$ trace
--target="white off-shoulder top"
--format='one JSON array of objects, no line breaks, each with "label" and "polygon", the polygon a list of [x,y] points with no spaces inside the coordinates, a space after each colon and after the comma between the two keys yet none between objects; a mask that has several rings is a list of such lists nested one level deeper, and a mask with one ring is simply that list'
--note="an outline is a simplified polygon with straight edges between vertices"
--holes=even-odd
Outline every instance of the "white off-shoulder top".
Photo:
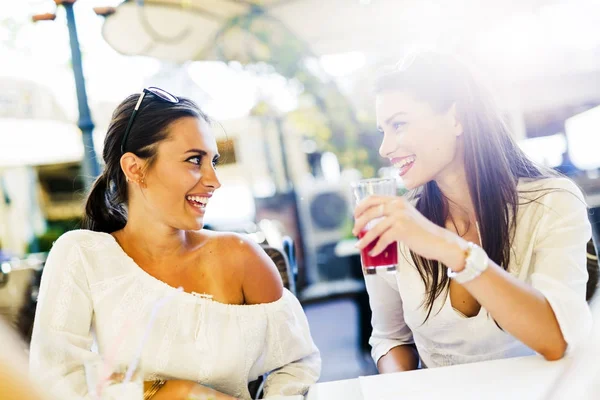
[{"label": "white off-shoulder top", "polygon": [[85,398],[88,394],[83,363],[111,353],[116,354],[117,363],[128,364],[133,357],[143,336],[154,306],[159,299],[170,298],[156,315],[154,324],[143,350],[141,361],[146,380],[169,378],[195,381],[240,399],[250,399],[248,383],[269,372],[264,388],[264,398],[300,398],[319,377],[321,364],[319,352],[312,339],[306,317],[296,297],[286,290],[280,299],[272,303],[253,305],[230,305],[217,302],[207,297],[179,291],[143,271],[122,249],[112,235],[84,230],[67,232],[55,242],[44,267],[31,345],[30,371],[50,389],[55,388],[64,396],[65,391],[77,398]]}]

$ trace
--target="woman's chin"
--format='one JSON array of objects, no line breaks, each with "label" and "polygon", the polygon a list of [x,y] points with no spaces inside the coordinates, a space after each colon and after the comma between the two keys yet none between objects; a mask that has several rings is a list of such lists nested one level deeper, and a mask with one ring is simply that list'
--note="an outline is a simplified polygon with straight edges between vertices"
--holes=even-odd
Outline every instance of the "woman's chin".
[{"label": "woman's chin", "polygon": [[192,230],[200,230],[204,228],[204,222],[202,218],[201,220],[197,221],[195,225],[195,228]]},{"label": "woman's chin", "polygon": [[200,230],[204,228],[204,222],[203,218],[196,218],[190,221],[189,220],[184,223],[181,224],[181,230],[192,231],[196,231]]},{"label": "woman's chin", "polygon": [[416,188],[415,181],[415,180],[411,178],[413,177],[407,176],[408,174],[405,175],[400,177],[401,182],[402,182],[404,187],[408,190],[412,190]]},{"label": "woman's chin", "polygon": [[411,176],[409,175],[411,174],[407,174],[400,178],[405,188],[406,189],[410,191],[418,188],[426,184],[428,182],[425,180],[421,179],[417,179],[417,177]]}]

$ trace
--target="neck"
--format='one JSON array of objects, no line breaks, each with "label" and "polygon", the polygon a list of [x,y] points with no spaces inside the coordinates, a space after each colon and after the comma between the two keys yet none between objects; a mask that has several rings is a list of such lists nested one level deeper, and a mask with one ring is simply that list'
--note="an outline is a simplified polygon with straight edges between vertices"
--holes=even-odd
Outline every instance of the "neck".
[{"label": "neck", "polygon": [[458,222],[465,226],[474,225],[477,221],[475,209],[471,196],[464,166],[459,167],[445,172],[435,179],[437,184],[445,198],[447,198],[449,207],[448,213],[455,223]]},{"label": "neck", "polygon": [[122,247],[137,254],[147,260],[163,260],[173,256],[182,255],[189,247],[189,238],[186,231],[172,228],[155,219],[137,215],[134,210],[130,210],[126,226],[116,235]]}]

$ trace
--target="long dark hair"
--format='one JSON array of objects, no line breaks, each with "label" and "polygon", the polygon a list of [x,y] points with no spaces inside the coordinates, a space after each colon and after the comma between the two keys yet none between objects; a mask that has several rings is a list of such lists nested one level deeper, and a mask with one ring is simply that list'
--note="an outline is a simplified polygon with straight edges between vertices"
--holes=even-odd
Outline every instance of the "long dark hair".
[{"label": "long dark hair", "polygon": [[[94,183],[86,201],[82,227],[90,230],[109,233],[122,229],[127,221],[127,214],[128,188],[125,177],[120,165],[120,160],[122,155],[120,146],[130,117],[139,98],[139,93],[127,97],[114,111],[104,143],[103,158],[105,165],[103,172]],[[139,109],[126,142],[126,151],[131,152],[139,157],[148,161],[147,166],[151,166],[156,156],[157,145],[168,137],[168,128],[174,122],[183,117],[192,117],[202,119],[210,123],[209,119],[192,100],[184,98],[179,98],[179,102],[175,104],[158,99],[152,94],[146,94]]]},{"label": "long dark hair", "polygon": [[[464,163],[468,185],[481,235],[482,246],[492,261],[507,270],[510,259],[510,250],[516,223],[515,217],[519,203],[518,180],[522,178],[541,179],[559,175],[552,171],[539,166],[526,157],[513,139],[489,92],[475,77],[469,68],[452,56],[431,52],[411,54],[410,59],[379,77],[375,88],[377,93],[385,91],[405,91],[418,100],[427,102],[437,112],[444,112],[456,103],[457,117],[464,129]],[[425,285],[426,291],[424,305],[429,309],[425,321],[431,314],[435,299],[447,289],[449,284],[447,269],[434,260],[425,259],[411,251],[411,256]],[[418,211],[437,225],[444,227],[449,217],[449,201],[443,194],[434,180],[412,192]]]}]

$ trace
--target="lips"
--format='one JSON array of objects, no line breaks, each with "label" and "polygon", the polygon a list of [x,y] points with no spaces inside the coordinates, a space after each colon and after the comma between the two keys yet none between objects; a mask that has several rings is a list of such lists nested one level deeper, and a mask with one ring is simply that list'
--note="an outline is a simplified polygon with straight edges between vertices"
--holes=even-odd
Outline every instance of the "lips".
[{"label": "lips", "polygon": [[391,161],[393,166],[399,169],[399,173],[401,177],[402,176],[406,174],[412,167],[413,166],[417,156],[411,155],[410,156],[394,158]]},{"label": "lips", "polygon": [[187,195],[189,196],[186,196],[186,200],[194,207],[200,210],[200,211],[204,211],[208,202],[209,198],[208,196]]},{"label": "lips", "polygon": [[409,164],[414,163],[416,156],[412,155],[404,157],[400,157],[391,159],[391,163],[397,168],[401,168]]}]

